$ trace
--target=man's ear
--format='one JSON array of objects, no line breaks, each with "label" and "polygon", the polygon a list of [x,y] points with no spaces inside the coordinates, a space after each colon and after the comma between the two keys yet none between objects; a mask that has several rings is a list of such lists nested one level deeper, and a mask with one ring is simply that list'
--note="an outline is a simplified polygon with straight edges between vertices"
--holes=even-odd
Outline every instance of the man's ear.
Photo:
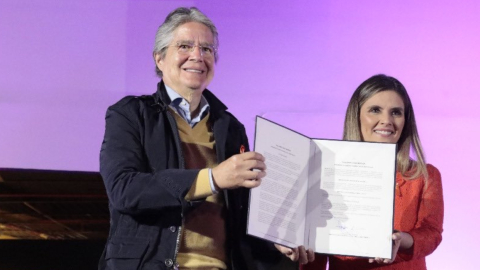
[{"label": "man's ear", "polygon": [[156,65],[158,69],[162,70],[163,60],[162,55],[159,53],[154,53],[153,56],[155,60]]}]

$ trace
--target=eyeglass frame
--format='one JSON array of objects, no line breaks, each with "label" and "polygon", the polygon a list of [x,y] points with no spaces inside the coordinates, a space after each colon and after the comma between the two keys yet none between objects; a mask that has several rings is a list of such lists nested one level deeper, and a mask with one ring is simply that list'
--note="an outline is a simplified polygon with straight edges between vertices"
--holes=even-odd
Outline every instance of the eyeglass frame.
[{"label": "eyeglass frame", "polygon": [[[217,52],[218,52],[218,48],[216,46],[212,45],[196,45],[192,42],[180,41],[175,43],[175,45],[167,46],[170,47],[175,47],[177,48],[177,52],[181,54],[188,54],[194,52],[195,48],[198,47],[202,56],[211,56],[215,57]],[[181,47],[183,46],[188,46],[191,48],[185,48],[185,51],[182,51]],[[210,49],[212,53],[209,53],[205,52],[204,48]]]}]

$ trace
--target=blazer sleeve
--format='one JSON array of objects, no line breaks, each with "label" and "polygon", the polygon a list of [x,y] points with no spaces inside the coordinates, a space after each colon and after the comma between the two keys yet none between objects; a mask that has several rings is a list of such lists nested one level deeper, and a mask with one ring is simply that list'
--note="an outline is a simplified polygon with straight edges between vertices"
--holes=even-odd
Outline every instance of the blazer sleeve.
[{"label": "blazer sleeve", "polygon": [[[152,171],[144,148],[149,146],[145,141],[145,122],[140,101],[131,98],[125,101],[125,99],[110,107],[107,111],[105,120],[106,122],[104,139],[100,150],[100,170],[111,206],[120,212],[132,215],[141,214],[147,211],[156,211],[184,206],[187,204],[184,198],[200,170],[172,169],[167,169],[159,171]],[[159,153],[166,159],[166,153]]]},{"label": "blazer sleeve", "polygon": [[405,260],[409,260],[427,256],[433,252],[439,245],[442,239],[444,212],[444,207],[443,192],[440,172],[433,165],[428,165],[429,179],[425,185],[421,199],[418,214],[418,219],[413,230],[407,232],[412,235],[414,242],[412,249],[403,252],[399,251],[398,255]]}]

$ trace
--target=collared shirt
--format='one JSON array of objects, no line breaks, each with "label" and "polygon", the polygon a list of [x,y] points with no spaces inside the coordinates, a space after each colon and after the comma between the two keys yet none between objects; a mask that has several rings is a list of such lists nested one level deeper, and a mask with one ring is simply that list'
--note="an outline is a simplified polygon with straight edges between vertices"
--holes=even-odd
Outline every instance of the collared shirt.
[{"label": "collared shirt", "polygon": [[[165,85],[166,90],[171,102],[169,105],[173,110],[193,128],[194,126],[208,114],[210,107],[207,101],[203,95],[201,96],[200,105],[199,103],[200,111],[197,116],[192,119],[190,112],[190,103],[179,94],[168,86]],[[211,189],[214,194],[218,193],[213,182],[212,169],[208,168],[209,181]]]},{"label": "collared shirt", "polygon": [[165,85],[167,93],[170,98],[171,102],[169,106],[179,115],[193,128],[196,124],[208,114],[210,107],[207,101],[202,94],[199,106],[200,107],[200,111],[197,116],[192,119],[190,111],[190,103],[179,94],[169,87]]}]

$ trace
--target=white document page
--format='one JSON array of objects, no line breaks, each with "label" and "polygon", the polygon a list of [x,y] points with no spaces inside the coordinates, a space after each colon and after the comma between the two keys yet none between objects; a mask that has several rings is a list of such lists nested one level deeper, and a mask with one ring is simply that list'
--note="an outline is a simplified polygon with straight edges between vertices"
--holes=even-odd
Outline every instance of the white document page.
[{"label": "white document page", "polygon": [[265,119],[257,117],[255,140],[255,150],[266,157],[267,174],[259,187],[250,190],[250,198],[247,233],[254,236],[290,247],[305,246],[319,253],[366,257],[374,257],[391,258],[394,203],[396,148],[395,144],[312,139]]},{"label": "white document page", "polygon": [[290,247],[296,247],[304,244],[305,235],[306,199],[308,171],[308,162],[310,158],[310,138],[304,136],[267,120],[257,117],[255,139],[255,151],[260,153],[266,157],[267,175],[263,178],[260,186],[250,191],[250,203],[247,230],[248,234]]},{"label": "white document page", "polygon": [[338,254],[345,255],[371,257],[391,258],[392,245],[393,211],[395,180],[395,158],[396,148],[395,144],[354,142],[327,140],[313,140],[318,149],[312,166],[321,168],[310,168],[319,180],[311,180],[312,184],[308,194],[320,194],[316,197],[310,196],[309,203],[313,206],[308,212],[308,222],[309,246],[319,253]]}]

